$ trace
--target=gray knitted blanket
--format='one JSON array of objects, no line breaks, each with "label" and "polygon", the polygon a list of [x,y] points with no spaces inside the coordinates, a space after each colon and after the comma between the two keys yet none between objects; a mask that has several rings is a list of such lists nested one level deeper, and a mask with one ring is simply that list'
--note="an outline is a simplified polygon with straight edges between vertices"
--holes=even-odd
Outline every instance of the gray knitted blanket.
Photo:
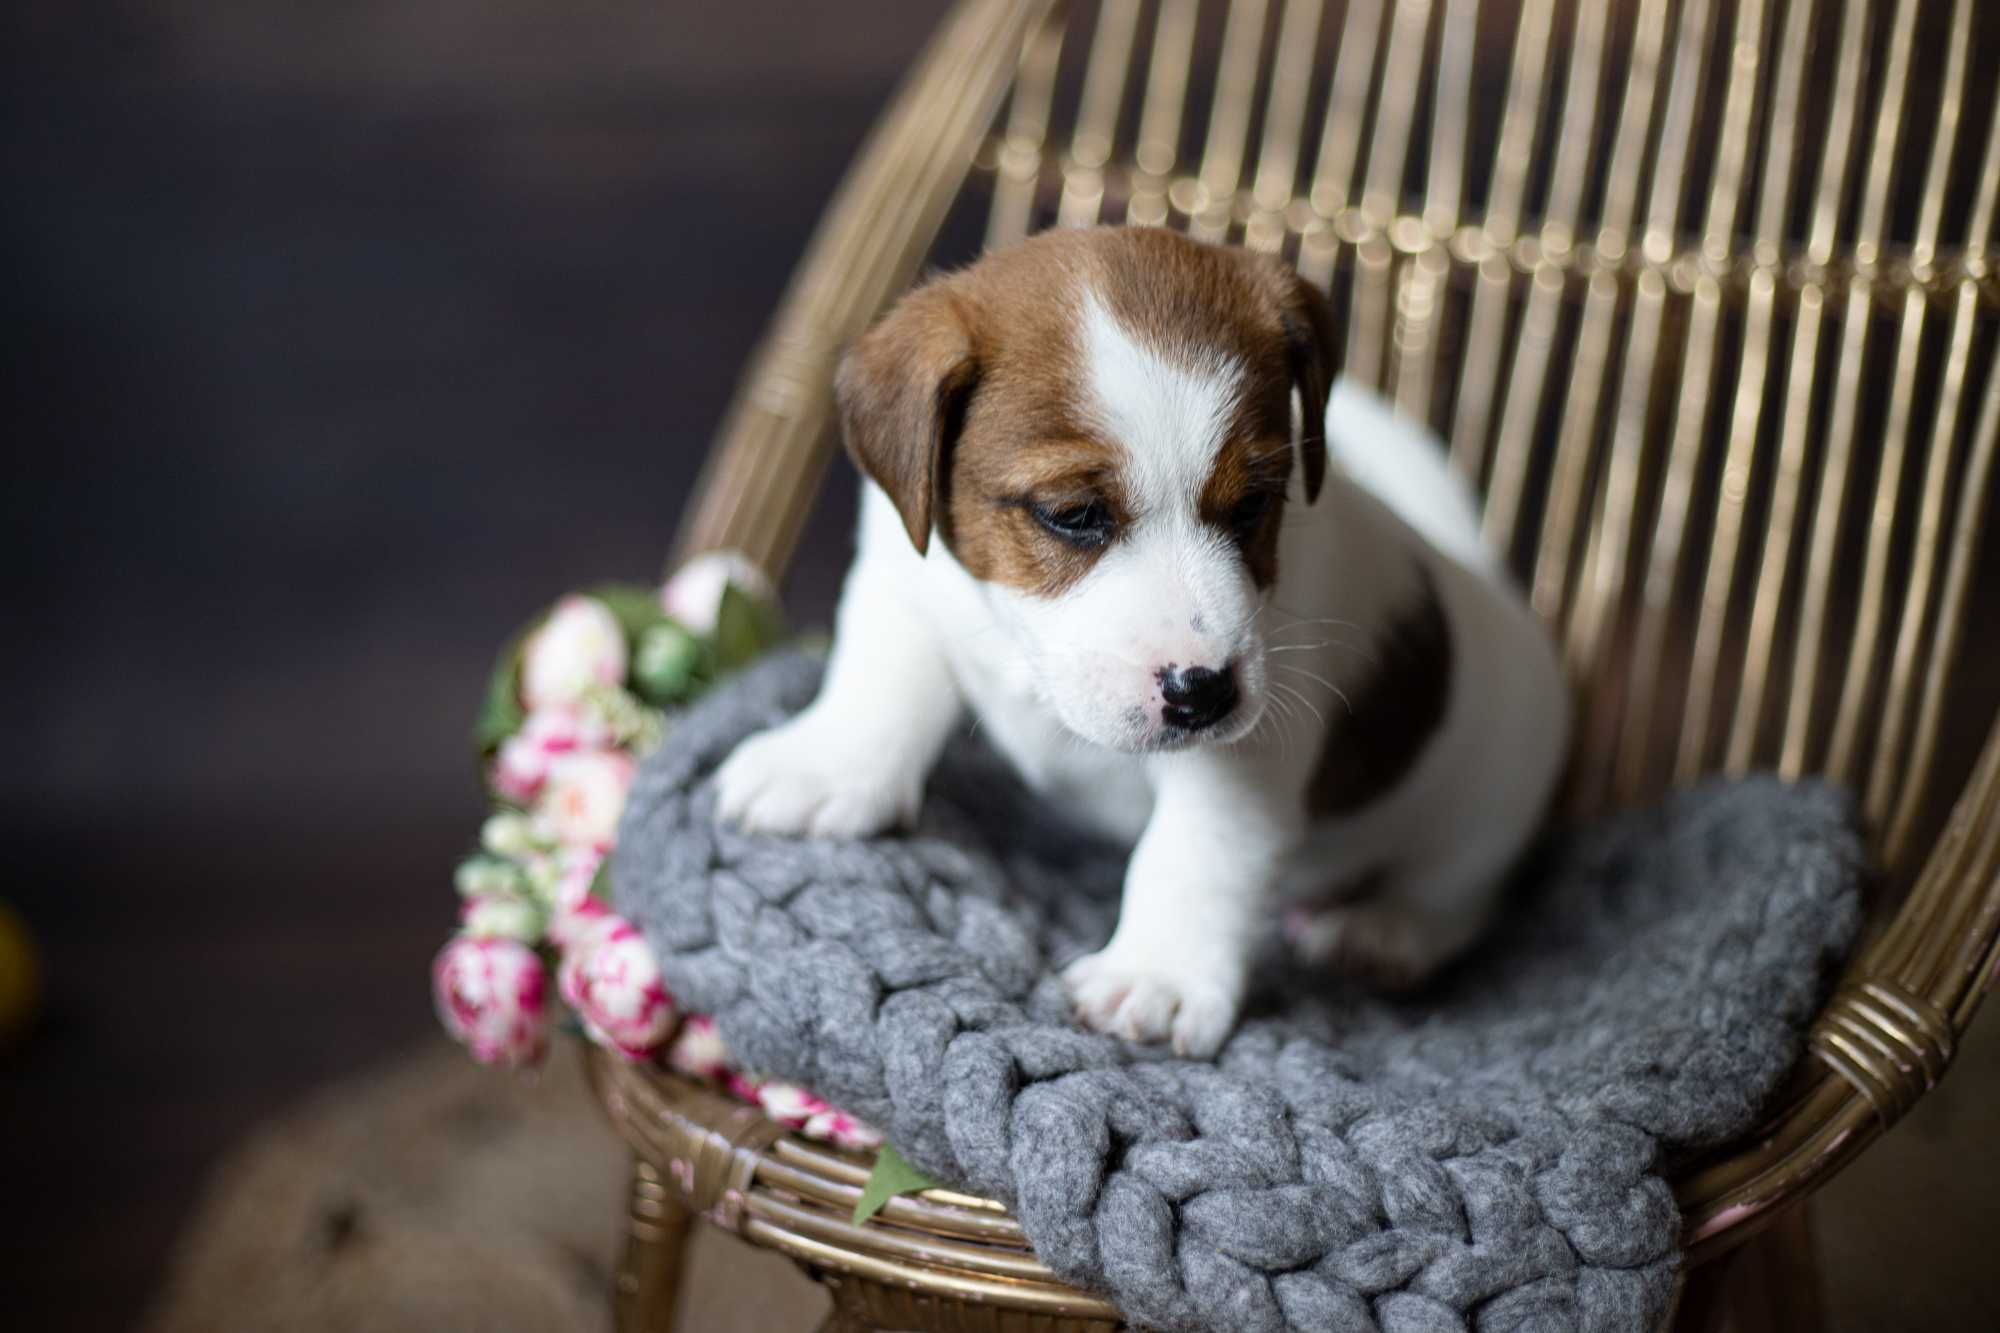
[{"label": "gray knitted blanket", "polygon": [[954,744],[935,776],[915,835],[856,842],[791,842],[715,829],[705,779],[741,738],[805,704],[817,686],[818,664],[792,655],[764,663],[699,705],[641,770],[625,816],[612,880],[618,909],[643,926],[683,1007],[716,1014],[729,1047],[751,1067],[805,1084],[880,1126],[907,1157],[931,1174],[1011,1204],[1042,1261],[1063,1278],[1105,1293],[1139,1326],[1251,1333],[1264,1330],[1639,1330],[1657,1325],[1674,1290],[1679,1216],[1664,1174],[1679,1153],[1744,1131],[1794,1059],[1828,971],[1856,932],[1861,853],[1845,799],[1829,789],[1756,780],[1702,786],[1661,806],[1555,840],[1521,877],[1524,892],[1480,953],[1420,999],[1391,1003],[1273,962],[1242,1026],[1214,1062],[1188,1062],[1074,1027],[1056,975],[1065,962],[1102,944],[1114,922],[1124,856],[1070,827],[973,739]]}]

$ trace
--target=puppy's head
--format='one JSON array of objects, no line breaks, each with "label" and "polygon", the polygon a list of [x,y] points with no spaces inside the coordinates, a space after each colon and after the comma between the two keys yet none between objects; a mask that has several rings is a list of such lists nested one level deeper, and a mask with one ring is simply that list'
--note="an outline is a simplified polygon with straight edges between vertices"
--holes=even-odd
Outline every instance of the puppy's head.
[{"label": "puppy's head", "polygon": [[1323,297],[1274,258],[1200,244],[1159,228],[1053,231],[914,290],[847,353],[836,382],[844,439],[857,464],[892,498],[919,552],[936,538],[983,587],[1037,692],[1077,736],[1123,751],[1235,740],[1253,728],[1265,704],[1267,669],[1257,614],[1277,575],[1278,535],[1293,478],[1304,503],[1316,498],[1327,464],[1322,434],[1333,336]]}]

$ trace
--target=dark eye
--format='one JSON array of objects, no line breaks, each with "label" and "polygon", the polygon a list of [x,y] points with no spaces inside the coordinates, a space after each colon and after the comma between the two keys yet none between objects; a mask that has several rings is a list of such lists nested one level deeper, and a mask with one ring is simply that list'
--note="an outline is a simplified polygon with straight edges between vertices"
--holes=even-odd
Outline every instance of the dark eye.
[{"label": "dark eye", "polygon": [[1274,497],[1267,491],[1253,491],[1240,500],[1232,512],[1230,518],[1231,526],[1239,538],[1247,538],[1255,533],[1270,509]]},{"label": "dark eye", "polygon": [[1107,543],[1112,535],[1114,522],[1108,507],[1102,501],[1094,499],[1086,502],[1057,505],[1030,504],[1029,511],[1038,523],[1054,535],[1070,544],[1089,549],[1100,547]]}]

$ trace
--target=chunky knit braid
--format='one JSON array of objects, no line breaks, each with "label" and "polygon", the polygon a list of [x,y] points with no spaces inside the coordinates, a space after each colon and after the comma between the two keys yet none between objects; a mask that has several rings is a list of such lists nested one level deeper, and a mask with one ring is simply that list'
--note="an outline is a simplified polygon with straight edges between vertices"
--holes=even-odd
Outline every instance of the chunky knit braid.
[{"label": "chunky knit braid", "polygon": [[855,843],[776,841],[714,828],[704,779],[745,734],[782,718],[812,697],[819,667],[795,655],[768,662],[703,703],[646,765],[630,798],[613,875],[619,909],[644,928],[683,1007],[716,1014],[729,1045],[749,1066],[803,1083],[872,1121],[926,1171],[1012,1204],[1042,1260],[1064,1278],[1106,1293],[1137,1323],[1175,1330],[1634,1330],[1657,1324],[1673,1291],[1678,1215],[1661,1171],[1672,1153],[1742,1132],[1795,1057],[1825,974],[1857,928],[1860,853],[1845,800],[1829,789],[1759,780],[1707,786],[1551,846],[1523,878],[1528,888],[1481,956],[1420,1001],[1389,1003],[1274,964],[1246,1022],[1213,1064],[1182,1061],[1072,1026],[1055,972],[1103,939],[1113,923],[1124,856],[1069,827],[972,739],[954,746],[933,781],[917,834]]}]

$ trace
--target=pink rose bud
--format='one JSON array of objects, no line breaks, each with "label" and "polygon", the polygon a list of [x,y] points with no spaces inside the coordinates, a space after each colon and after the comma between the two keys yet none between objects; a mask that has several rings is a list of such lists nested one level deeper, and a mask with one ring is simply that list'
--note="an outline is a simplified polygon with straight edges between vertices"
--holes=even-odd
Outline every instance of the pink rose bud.
[{"label": "pink rose bud", "polygon": [[669,1067],[691,1077],[710,1080],[723,1080],[729,1072],[730,1056],[713,1017],[705,1015],[690,1015],[683,1022],[679,1031],[666,1052],[665,1060]]},{"label": "pink rose bud", "polygon": [[832,1109],[827,1103],[805,1089],[793,1084],[778,1082],[767,1082],[758,1089],[757,1102],[766,1115],[792,1129],[801,1129],[814,1117]]},{"label": "pink rose bud", "polygon": [[602,901],[586,894],[569,903],[559,900],[550,916],[546,930],[549,940],[565,953],[565,966],[571,955],[582,951],[600,930],[617,920]]},{"label": "pink rose bud", "polygon": [[573,595],[563,598],[524,644],[521,661],[521,694],[529,710],[574,703],[593,685],[615,686],[623,682],[627,666],[627,649],[622,628],[614,615],[601,601],[585,596]]},{"label": "pink rose bud", "polygon": [[747,556],[737,551],[719,551],[700,555],[684,564],[662,587],[661,604],[666,613],[685,628],[699,635],[712,634],[716,627],[724,589],[732,584],[741,592],[759,601],[770,601],[774,593],[769,577]]},{"label": "pink rose bud", "polygon": [[519,1068],[537,1062],[545,1050],[549,1022],[545,968],[538,955],[524,944],[508,938],[476,938],[460,934],[446,944],[433,963],[433,994],[438,1016],[445,1029],[481,1062]]},{"label": "pink rose bud", "polygon": [[809,1137],[849,1151],[864,1152],[879,1148],[883,1142],[883,1135],[872,1126],[844,1112],[833,1108],[810,1117],[803,1126],[801,1132]]},{"label": "pink rose bud", "polygon": [[552,760],[536,811],[547,821],[556,839],[564,846],[603,850],[611,847],[635,768],[632,758],[617,751],[597,750],[558,755]]},{"label": "pink rose bud", "polygon": [[578,1015],[593,1039],[633,1059],[645,1059],[670,1033],[676,1013],[662,981],[654,955],[637,929],[623,919],[610,914],[595,932],[590,932],[578,947],[565,952],[558,974],[562,997]]},{"label": "pink rose bud", "polygon": [[500,798],[517,805],[526,806],[536,798],[546,777],[548,759],[538,750],[516,735],[501,744],[489,773],[490,784]]},{"label": "pink rose bud", "polygon": [[560,705],[539,709],[528,716],[519,731],[505,741],[497,752],[490,776],[493,787],[502,798],[520,806],[530,805],[539,795],[557,756],[602,747],[611,739],[601,720],[575,707]]},{"label": "pink rose bud", "polygon": [[555,852],[554,863],[557,875],[552,897],[558,912],[577,907],[590,897],[592,889],[606,856],[606,849],[595,845],[581,846],[562,846]]},{"label": "pink rose bud", "polygon": [[751,1075],[739,1070],[732,1070],[727,1072],[724,1078],[724,1086],[729,1093],[740,1100],[754,1105],[759,1104],[762,1081]]}]

